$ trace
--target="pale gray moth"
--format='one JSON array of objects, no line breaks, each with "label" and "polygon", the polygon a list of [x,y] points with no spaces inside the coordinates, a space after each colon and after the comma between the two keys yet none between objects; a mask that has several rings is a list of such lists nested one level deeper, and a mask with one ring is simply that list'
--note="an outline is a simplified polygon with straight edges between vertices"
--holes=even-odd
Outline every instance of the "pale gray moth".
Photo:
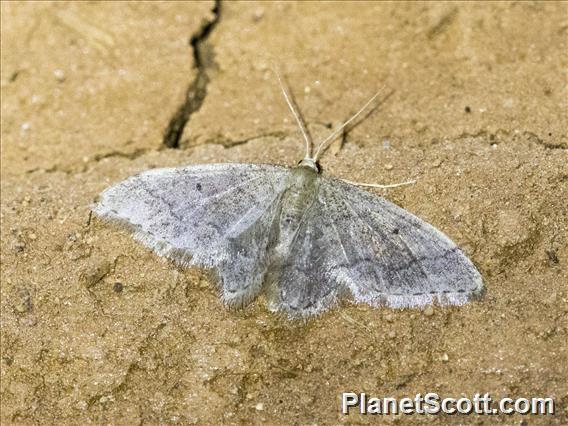
[{"label": "pale gray moth", "polygon": [[343,129],[369,105],[376,95],[356,114],[322,142],[313,156],[312,140],[287,88],[281,82],[284,95],[299,125],[306,142],[306,157],[295,167],[260,164],[214,164],[150,170],[131,177],[105,190],[93,210],[98,216],[127,226],[136,238],[157,253],[181,265],[203,267],[216,272],[222,300],[231,307],[244,307],[263,292],[271,310],[285,313],[291,317],[304,317],[321,312],[343,297],[375,306],[415,307],[436,302],[442,304],[462,304],[481,293],[483,280],[473,264],[455,244],[441,232],[403,209],[382,198],[345,181],[321,176],[318,164],[319,157]]}]

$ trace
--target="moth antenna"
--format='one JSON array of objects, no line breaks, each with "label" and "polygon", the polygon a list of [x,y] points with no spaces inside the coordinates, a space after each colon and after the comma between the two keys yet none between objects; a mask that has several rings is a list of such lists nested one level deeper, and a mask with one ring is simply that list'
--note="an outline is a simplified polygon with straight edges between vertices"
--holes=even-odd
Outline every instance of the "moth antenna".
[{"label": "moth antenna", "polygon": [[367,187],[375,188],[384,189],[394,188],[407,185],[411,185],[416,183],[416,180],[413,180],[405,182],[394,184],[389,184],[385,185],[368,183],[364,183],[351,181],[343,179],[341,179],[342,181],[356,186]]},{"label": "moth antenna", "polygon": [[294,116],[296,121],[299,126],[305,141],[306,145],[306,151],[305,158],[311,158],[314,144],[310,134],[301,115],[300,111],[295,102],[292,94],[284,80],[282,78],[276,66],[274,66],[274,71],[277,77],[279,82],[285,99],[291,111]]},{"label": "moth antenna", "polygon": [[383,90],[386,86],[383,86],[361,109],[350,118],[337,128],[324,140],[320,143],[314,156],[314,162],[318,160],[320,155],[331,145],[345,127],[359,116],[378,96]]}]

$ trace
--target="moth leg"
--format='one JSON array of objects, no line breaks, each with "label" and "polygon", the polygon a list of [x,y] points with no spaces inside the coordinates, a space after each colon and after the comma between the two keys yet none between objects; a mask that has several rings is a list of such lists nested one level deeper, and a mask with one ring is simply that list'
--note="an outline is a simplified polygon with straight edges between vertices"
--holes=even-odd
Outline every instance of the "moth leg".
[{"label": "moth leg", "polygon": [[412,180],[400,183],[394,184],[383,185],[379,184],[365,183],[356,182],[343,179],[341,179],[342,181],[352,185],[364,187],[370,187],[374,188],[385,189],[394,188],[407,185],[411,185],[416,183],[416,180]]}]

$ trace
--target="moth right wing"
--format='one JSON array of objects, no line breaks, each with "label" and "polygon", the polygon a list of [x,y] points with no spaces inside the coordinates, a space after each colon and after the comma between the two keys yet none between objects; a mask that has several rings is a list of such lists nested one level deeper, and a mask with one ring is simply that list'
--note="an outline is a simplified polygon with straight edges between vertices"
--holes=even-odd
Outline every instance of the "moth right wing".
[{"label": "moth right wing", "polygon": [[375,305],[384,304],[394,307],[406,307],[421,306],[436,301],[442,304],[462,304],[482,293],[482,278],[473,264],[460,249],[446,235],[427,223],[385,199],[355,186],[333,179],[323,179],[320,196],[325,200],[330,232],[334,232],[337,243],[336,255],[338,267],[334,275],[348,286],[355,300]]},{"label": "moth right wing", "polygon": [[267,264],[268,248],[271,242],[273,221],[278,211],[278,202],[286,183],[287,168],[273,165],[233,164],[212,164],[164,169],[154,169],[131,177],[105,190],[93,210],[99,217],[122,224],[133,232],[134,237],[158,253],[184,266],[194,265],[216,269],[221,283],[221,296],[227,304],[240,306],[247,303],[259,293]]},{"label": "moth right wing", "polygon": [[481,277],[471,262],[452,241],[435,228],[401,208],[376,195],[340,181],[322,178],[318,195],[304,216],[286,260],[280,268],[279,280],[270,284],[268,298],[274,310],[286,312],[290,317],[304,317],[323,311],[332,305],[342,296],[350,294],[356,302],[395,307],[420,306],[437,301],[443,304],[461,304],[480,293],[482,286]]}]

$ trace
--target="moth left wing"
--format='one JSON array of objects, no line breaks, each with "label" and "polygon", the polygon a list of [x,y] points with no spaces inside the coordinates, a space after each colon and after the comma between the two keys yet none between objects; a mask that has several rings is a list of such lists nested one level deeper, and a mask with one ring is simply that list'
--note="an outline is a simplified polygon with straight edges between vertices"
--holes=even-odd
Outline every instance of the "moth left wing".
[{"label": "moth left wing", "polygon": [[229,305],[242,305],[248,303],[260,290],[265,270],[273,220],[278,208],[278,200],[284,188],[288,169],[281,166],[245,164],[212,164],[176,168],[154,169],[131,177],[104,191],[93,211],[102,218],[116,222],[130,229],[134,237],[159,254],[185,266],[194,265],[216,269],[221,282],[222,297]]}]

